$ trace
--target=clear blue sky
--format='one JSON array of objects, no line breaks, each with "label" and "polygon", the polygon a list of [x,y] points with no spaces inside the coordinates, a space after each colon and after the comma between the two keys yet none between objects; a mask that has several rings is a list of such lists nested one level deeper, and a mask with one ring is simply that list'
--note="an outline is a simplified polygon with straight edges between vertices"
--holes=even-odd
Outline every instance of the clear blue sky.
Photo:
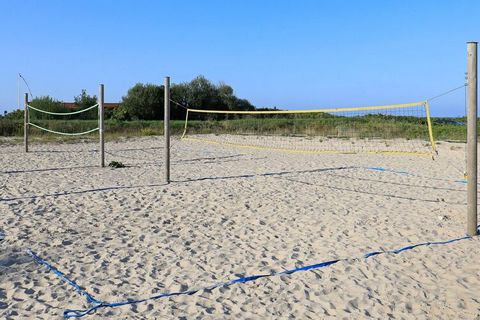
[{"label": "clear blue sky", "polygon": [[[146,1],[64,0],[22,1],[0,0],[0,111],[14,109],[17,104],[17,73],[22,73],[29,83],[34,95],[49,95],[68,102],[83,89],[94,95],[100,82],[106,85],[106,100],[110,102],[120,101],[130,87],[138,82],[162,83],[164,75],[170,75],[175,83],[188,81],[200,74],[215,82],[224,81],[235,89],[237,96],[248,99],[255,105],[293,109],[400,103],[422,100],[464,83],[466,64],[466,41],[480,41],[480,1],[404,0],[351,1],[261,0]],[[464,114],[464,92],[460,91],[432,104],[433,115],[455,116]]]}]

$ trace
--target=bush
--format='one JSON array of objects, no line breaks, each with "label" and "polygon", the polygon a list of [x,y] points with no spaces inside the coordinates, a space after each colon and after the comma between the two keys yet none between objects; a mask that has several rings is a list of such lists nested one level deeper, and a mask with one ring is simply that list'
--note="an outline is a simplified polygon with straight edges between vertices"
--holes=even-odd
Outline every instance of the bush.
[{"label": "bush", "polygon": [[[199,76],[192,80],[193,81],[177,84],[172,84],[171,91],[171,98],[176,102],[188,108],[200,108],[222,110],[255,110],[255,108],[247,99],[240,99],[235,96],[232,86],[222,83],[215,85],[203,76]],[[139,120],[161,120],[164,116],[164,87],[159,85],[137,83],[136,85],[129,89],[127,95],[122,98],[122,103],[113,113],[113,118],[120,121]],[[171,119],[184,119],[186,110],[173,102],[171,105]],[[221,119],[224,115],[218,115],[215,117]]]},{"label": "bush", "polygon": [[[29,104],[34,107],[41,110],[45,111],[54,112],[69,112],[64,107],[63,103],[57,100],[56,100],[49,96],[44,96],[40,97],[35,97]],[[40,112],[30,109],[29,114],[31,119],[56,119],[58,116],[51,115]]]},{"label": "bush", "polygon": [[15,119],[19,120],[24,118],[24,110],[18,109],[16,110],[15,110],[5,114],[2,118],[1,116],[0,118],[13,120]]},{"label": "bush", "polygon": [[160,134],[153,129],[153,128],[148,127],[146,128],[142,128],[141,131],[141,135],[144,136],[151,136]]},{"label": "bush", "polygon": [[114,111],[113,117],[118,120],[158,120],[163,117],[164,93],[164,88],[161,86],[150,84],[145,84],[139,83],[129,89],[127,95],[122,98],[122,102],[119,108]]},{"label": "bush", "polygon": [[[172,86],[171,93],[172,99],[188,108],[223,110],[237,110],[246,111],[255,110],[255,108],[247,99],[240,99],[235,96],[233,88],[225,83],[221,83],[218,85],[212,84],[209,80],[202,76],[199,76],[189,82],[183,83]],[[171,119],[185,119],[185,109],[172,104]],[[224,118],[224,115],[216,115],[212,118],[219,120]]]},{"label": "bush", "polygon": [[[96,104],[97,104],[97,96],[92,96],[88,95],[85,89],[82,89],[81,94],[77,96],[74,97],[75,109],[73,110],[69,110],[70,112],[72,111],[76,111],[86,109]],[[98,119],[98,108],[94,108],[90,110],[73,116],[76,119],[86,120],[87,119]]]},{"label": "bush", "polygon": [[0,136],[19,136],[23,135],[23,119],[7,119],[3,117],[1,118],[0,119]]},{"label": "bush", "polygon": [[116,161],[111,161],[108,166],[114,168],[125,168],[125,166],[122,162]]}]

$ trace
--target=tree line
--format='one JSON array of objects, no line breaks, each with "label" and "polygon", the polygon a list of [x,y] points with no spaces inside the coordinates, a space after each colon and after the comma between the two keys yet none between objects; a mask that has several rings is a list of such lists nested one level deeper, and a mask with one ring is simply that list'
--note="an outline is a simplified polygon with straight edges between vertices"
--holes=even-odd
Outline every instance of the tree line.
[{"label": "tree line", "polygon": [[[190,81],[172,85],[170,90],[171,98],[171,119],[185,119],[186,108],[252,111],[257,109],[247,100],[236,97],[232,87],[224,83],[214,84],[203,76],[199,76]],[[118,108],[111,110],[105,110],[105,117],[122,121],[139,120],[162,120],[164,116],[164,85],[137,83],[123,96]],[[30,103],[33,107],[50,112],[69,112],[85,109],[97,103],[97,96],[88,94],[85,89],[80,94],[74,98],[75,109],[65,109],[64,103],[49,96],[35,97]],[[87,112],[69,116],[72,119],[97,119],[97,108]],[[39,119],[57,119],[58,117],[37,112],[32,110],[30,116]],[[6,114],[4,118],[18,119],[23,117],[23,110],[16,110]]]}]

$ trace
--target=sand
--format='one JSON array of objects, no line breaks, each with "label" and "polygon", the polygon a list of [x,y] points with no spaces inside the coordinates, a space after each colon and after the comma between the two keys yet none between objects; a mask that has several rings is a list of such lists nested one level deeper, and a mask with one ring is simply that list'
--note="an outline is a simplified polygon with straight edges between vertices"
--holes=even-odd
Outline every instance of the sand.
[{"label": "sand", "polygon": [[[92,143],[34,144],[26,155],[21,146],[4,144],[0,157],[0,231],[6,235],[0,242],[0,319],[62,319],[64,309],[83,309],[89,306],[83,297],[45,268],[38,265],[25,252],[28,248],[55,266],[97,298],[110,302],[147,297],[164,292],[189,290],[249,275],[274,272],[340,258],[347,259],[329,267],[262,279],[251,282],[128,306],[101,309],[86,319],[370,319],[477,319],[480,314],[480,239],[465,240],[445,245],[421,247],[398,254],[384,254],[365,259],[361,256],[368,251],[396,249],[414,243],[453,239],[464,235],[466,226],[466,185],[455,180],[462,179],[464,144],[441,143],[436,161],[423,157],[399,155],[311,155],[231,148],[193,142],[174,140],[172,155],[172,184],[163,184],[163,142],[160,136],[107,142],[107,163],[113,160],[124,162],[126,169],[99,168],[97,145]],[[413,174],[372,170],[368,167],[381,167]]]}]

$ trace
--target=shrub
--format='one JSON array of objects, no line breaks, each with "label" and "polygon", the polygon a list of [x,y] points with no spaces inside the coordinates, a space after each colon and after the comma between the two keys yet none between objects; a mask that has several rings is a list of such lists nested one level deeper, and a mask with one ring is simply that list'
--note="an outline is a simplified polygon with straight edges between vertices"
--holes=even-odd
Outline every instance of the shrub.
[{"label": "shrub", "polygon": [[114,168],[124,168],[125,166],[122,162],[116,161],[111,161],[108,166]]}]

